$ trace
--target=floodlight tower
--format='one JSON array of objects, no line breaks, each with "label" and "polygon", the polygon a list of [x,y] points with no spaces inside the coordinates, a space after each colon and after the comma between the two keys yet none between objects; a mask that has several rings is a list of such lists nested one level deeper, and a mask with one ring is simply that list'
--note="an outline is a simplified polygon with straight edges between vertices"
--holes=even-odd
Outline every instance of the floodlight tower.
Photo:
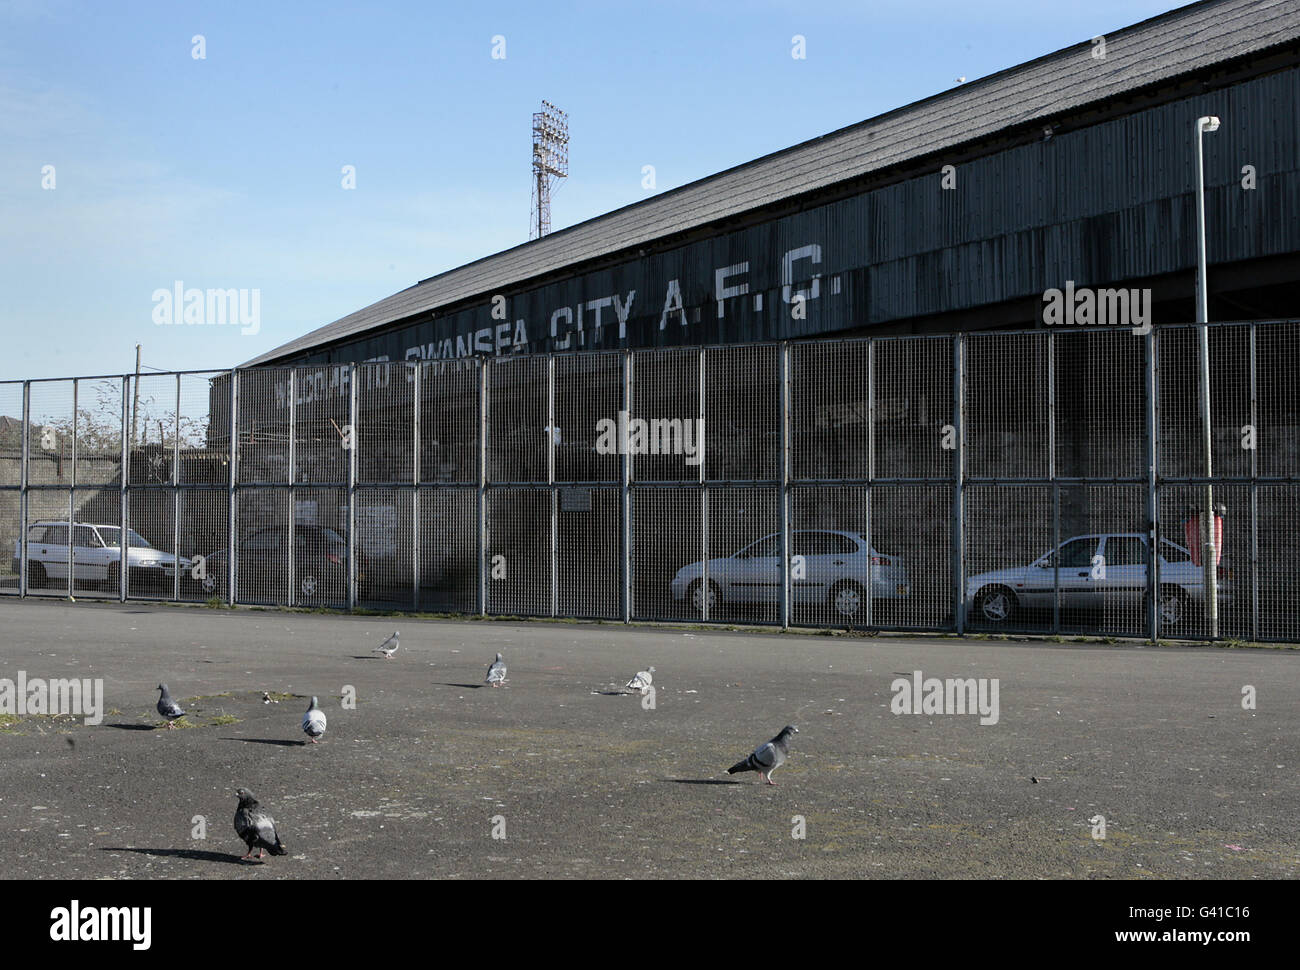
[{"label": "floodlight tower", "polygon": [[532,155],[532,210],[530,222],[530,240],[539,238],[550,232],[550,203],[552,187],[557,179],[568,176],[568,114],[544,99],[541,110],[533,114],[532,129],[533,150]]}]

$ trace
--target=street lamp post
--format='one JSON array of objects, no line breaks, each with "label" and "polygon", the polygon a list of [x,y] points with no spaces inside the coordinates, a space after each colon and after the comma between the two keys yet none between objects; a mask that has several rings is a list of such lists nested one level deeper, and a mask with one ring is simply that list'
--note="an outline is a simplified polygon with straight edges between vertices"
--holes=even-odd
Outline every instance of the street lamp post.
[{"label": "street lamp post", "polygon": [[1221,120],[1216,116],[1202,116],[1196,121],[1196,146],[1198,262],[1197,269],[1197,314],[1200,367],[1200,402],[1204,457],[1205,484],[1202,511],[1200,515],[1200,538],[1202,549],[1203,589],[1205,593],[1205,610],[1210,636],[1216,639],[1219,634],[1218,611],[1217,558],[1215,539],[1212,476],[1212,440],[1208,322],[1208,297],[1206,273],[1207,260],[1205,219],[1203,134],[1218,130]]}]

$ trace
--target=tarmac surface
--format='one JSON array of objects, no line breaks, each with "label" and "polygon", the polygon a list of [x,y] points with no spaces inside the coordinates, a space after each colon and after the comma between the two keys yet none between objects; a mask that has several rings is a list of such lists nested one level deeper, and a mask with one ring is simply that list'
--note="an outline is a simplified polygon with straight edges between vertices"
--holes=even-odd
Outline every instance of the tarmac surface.
[{"label": "tarmac surface", "polygon": [[[989,878],[1293,878],[1299,875],[1300,651],[820,635],[516,621],[466,621],[0,599],[0,678],[103,678],[105,715],[97,726],[69,716],[0,716],[0,871],[10,878]],[[892,682],[918,670],[926,677],[998,679],[998,723],[981,725],[979,714],[894,714]],[[251,789],[276,821],[289,855],[246,862],[232,823],[240,786]],[[790,722],[798,726],[789,761],[766,787],[754,773],[727,775],[724,770]],[[191,715],[176,730],[165,730],[153,707],[162,680]],[[314,693],[329,717],[323,742],[306,745],[300,719]],[[656,666],[654,703],[616,692],[637,670]],[[482,687],[484,672],[498,650],[510,668],[505,688]],[[398,628],[402,647],[391,661],[369,651]],[[1256,709],[1242,707],[1247,685],[1256,689]],[[1092,837],[1097,815],[1105,818],[1105,839]]]}]

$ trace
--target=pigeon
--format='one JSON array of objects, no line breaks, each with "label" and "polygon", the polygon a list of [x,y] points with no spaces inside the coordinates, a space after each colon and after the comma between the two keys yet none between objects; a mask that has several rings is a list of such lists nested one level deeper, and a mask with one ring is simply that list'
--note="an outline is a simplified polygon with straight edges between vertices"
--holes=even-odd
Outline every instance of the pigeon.
[{"label": "pigeon", "polygon": [[269,851],[273,855],[286,855],[287,851],[276,833],[274,820],[262,810],[256,798],[246,789],[240,788],[235,793],[239,803],[234,819],[235,831],[250,849],[243,859],[248,859],[256,847],[259,860],[263,858],[263,850]]},{"label": "pigeon", "polygon": [[308,736],[312,743],[318,743],[318,739],[326,732],[327,719],[325,713],[318,708],[318,698],[313,695],[310,705],[302,719],[302,729]]},{"label": "pigeon", "polygon": [[187,714],[172,698],[166,684],[160,684],[157,688],[161,693],[156,706],[157,712],[168,721],[168,729],[172,728],[175,720]]},{"label": "pigeon", "polygon": [[379,652],[383,653],[386,659],[391,659],[392,655],[397,652],[399,645],[399,631],[395,630],[391,636],[379,646],[374,648],[372,652]]},{"label": "pigeon", "polygon": [[503,662],[501,653],[497,652],[495,660],[488,669],[485,682],[493,687],[497,687],[505,681],[507,670],[506,664]]},{"label": "pigeon", "polygon": [[771,774],[786,761],[789,750],[789,741],[792,734],[799,733],[797,727],[788,724],[772,740],[761,745],[749,756],[728,769],[728,775],[748,771],[758,771],[760,776],[770,785],[775,785],[771,778]]},{"label": "pigeon", "polygon": [[653,682],[654,666],[650,666],[647,670],[637,672],[635,676],[625,685],[625,690],[632,691],[639,691],[642,695],[646,694]]}]

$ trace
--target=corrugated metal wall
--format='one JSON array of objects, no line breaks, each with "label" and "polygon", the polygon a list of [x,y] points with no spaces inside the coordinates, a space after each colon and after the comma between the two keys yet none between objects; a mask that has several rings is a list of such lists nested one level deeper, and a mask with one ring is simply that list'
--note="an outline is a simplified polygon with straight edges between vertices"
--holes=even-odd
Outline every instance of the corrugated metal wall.
[{"label": "corrugated metal wall", "polygon": [[[932,173],[706,240],[523,292],[507,293],[503,319],[493,318],[491,303],[431,318],[306,357],[307,362],[414,359],[761,341],[801,337],[1036,296],[1069,280],[1097,287],[1192,269],[1195,256],[1193,125],[1199,115],[1218,114],[1224,126],[1205,140],[1210,264],[1300,252],[1300,68],[1293,68],[961,163],[954,170],[955,187],[945,190],[937,158]],[[1257,188],[1243,189],[1243,167],[1253,166]]]}]

